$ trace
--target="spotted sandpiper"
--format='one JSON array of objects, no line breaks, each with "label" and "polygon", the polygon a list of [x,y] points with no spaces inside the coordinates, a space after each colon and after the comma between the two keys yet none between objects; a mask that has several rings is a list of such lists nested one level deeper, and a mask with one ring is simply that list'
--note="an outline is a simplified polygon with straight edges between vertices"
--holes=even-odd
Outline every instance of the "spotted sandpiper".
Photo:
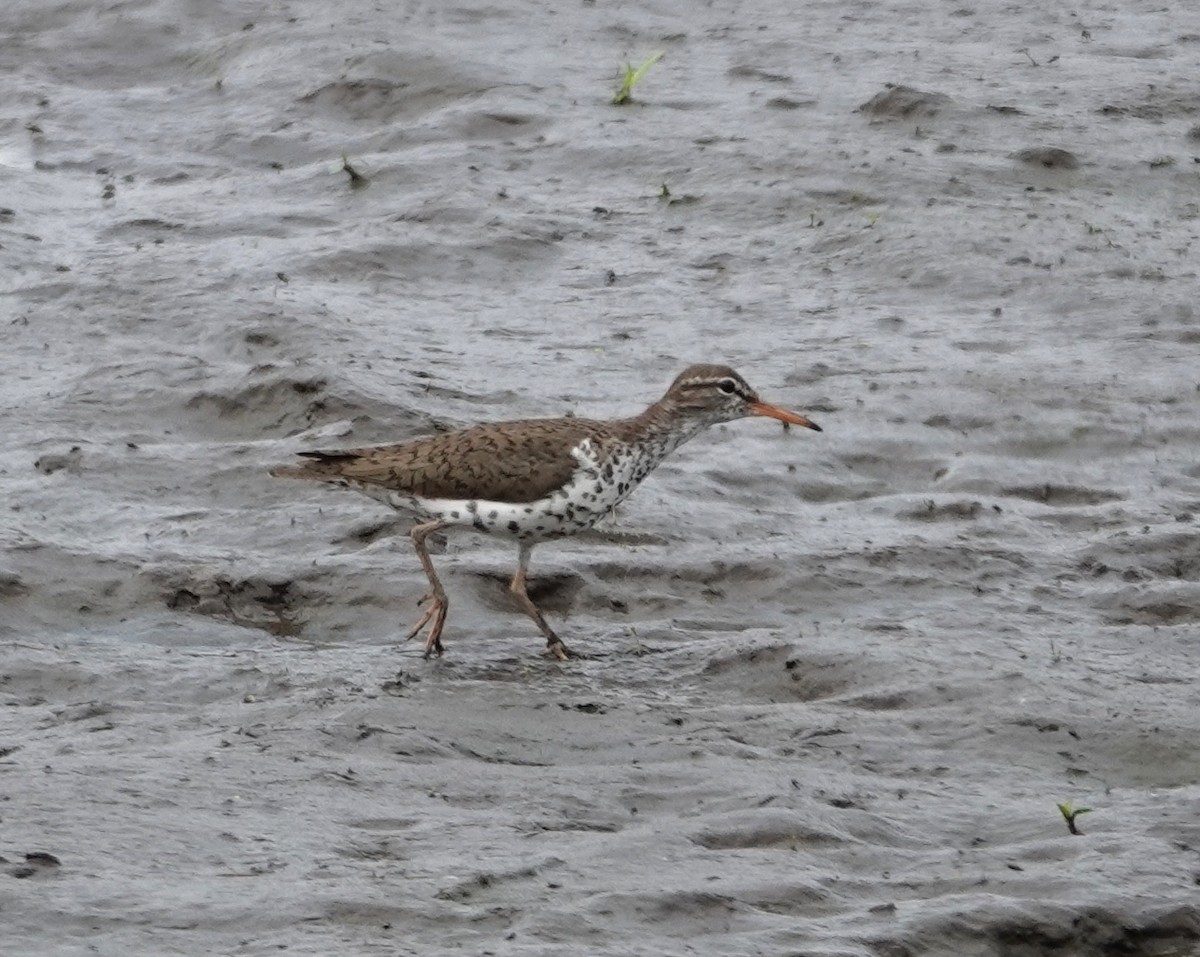
[{"label": "spotted sandpiper", "polygon": [[711,425],[750,416],[765,416],[819,431],[820,427],[802,415],[763,402],[743,378],[728,366],[704,364],[689,366],[675,379],[664,396],[636,417],[611,420],[592,420],[570,417],[497,422],[400,444],[341,450],[300,452],[306,462],[273,470],[274,476],[313,479],[352,488],[420,519],[410,534],[431,588],[421,603],[429,603],[408,638],[426,628],[425,657],[444,652],[441,639],[449,603],[425,545],[428,535],[450,526],[463,526],[514,541],[519,547],[518,566],[509,588],[547,640],[547,654],[565,660],[572,655],[526,593],[526,577],[531,550],[540,541],[572,535],[592,527],[621,503],[670,452]]}]

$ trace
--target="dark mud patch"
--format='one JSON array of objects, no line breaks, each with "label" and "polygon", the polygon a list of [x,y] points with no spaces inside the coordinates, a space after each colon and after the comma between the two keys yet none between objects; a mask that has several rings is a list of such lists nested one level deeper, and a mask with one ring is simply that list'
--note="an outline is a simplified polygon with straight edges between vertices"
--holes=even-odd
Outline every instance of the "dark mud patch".
[{"label": "dark mud patch", "polygon": [[453,279],[462,282],[495,283],[514,280],[522,274],[545,268],[560,255],[565,228],[554,224],[542,226],[527,223],[515,228],[506,227],[502,220],[491,219],[486,225],[481,224],[469,240],[432,242],[378,242],[367,248],[328,251],[310,256],[303,266],[304,275],[312,280],[388,283],[401,282],[416,287],[432,285]]},{"label": "dark mud patch", "polygon": [[1080,571],[1093,578],[1115,577],[1127,582],[1174,581],[1200,582],[1200,536],[1192,531],[1172,531],[1137,534],[1124,534],[1088,548],[1079,558],[1077,566]]},{"label": "dark mud patch", "polygon": [[759,809],[749,811],[726,823],[708,825],[690,839],[697,844],[711,850],[749,849],[771,851],[802,851],[809,848],[836,845],[846,842],[846,836],[832,829],[814,824],[808,814],[778,810]]},{"label": "dark mud patch", "polygon": [[[959,953],[990,953],[1027,957],[1076,954],[1101,955],[1105,957],[1191,957],[1200,938],[1200,910],[1189,907],[1154,907],[1140,913],[1094,905],[1077,908],[1049,905],[1031,905],[1029,914],[1005,913],[1000,903],[967,905],[956,918],[947,921],[925,922],[923,930],[910,938],[914,947],[921,940],[936,939],[941,947],[960,948]],[[980,942],[985,942],[986,952],[978,949]]]},{"label": "dark mud patch", "polygon": [[306,601],[294,582],[289,580],[235,579],[220,574],[210,577],[201,573],[193,575],[169,575],[164,583],[164,604],[172,611],[200,615],[225,621],[239,626],[260,629],[276,637],[298,637],[303,631],[305,623],[302,609]]},{"label": "dark mud patch", "polygon": [[[679,611],[683,609],[729,605],[731,619],[736,618],[739,611],[753,610],[755,603],[765,596],[793,590],[786,570],[768,561],[734,562],[700,562],[694,565],[647,563],[646,555],[630,556],[628,561],[594,562],[587,571],[597,579],[588,590],[596,596],[590,603],[597,608],[611,607],[643,614],[652,611]],[[741,627],[752,627],[756,616],[750,614]]]},{"label": "dark mud patch", "polygon": [[[361,549],[385,539],[396,538],[398,546],[402,544],[408,545],[412,540],[405,541],[415,523],[412,518],[386,518],[364,521],[352,526],[342,535],[333,540],[333,544],[345,547]],[[446,537],[442,535],[434,535],[425,541],[432,555],[445,550]]]},{"label": "dark mud patch", "polygon": [[5,569],[0,569],[0,601],[6,601],[21,598],[30,593],[30,588],[24,581],[18,573]]},{"label": "dark mud patch", "polygon": [[708,891],[677,890],[650,894],[608,894],[590,901],[588,909],[604,920],[609,926],[636,925],[659,925],[669,922],[675,933],[689,937],[727,934],[732,931],[749,929],[756,921],[753,910],[730,896]]},{"label": "dark mud patch", "polygon": [[325,378],[269,374],[262,376],[252,374],[248,380],[220,389],[208,389],[193,394],[183,407],[192,430],[199,434],[220,438],[259,439],[269,435],[280,436],[292,434],[327,422],[345,420],[366,421],[372,411],[381,411],[381,404],[368,402],[331,387]]},{"label": "dark mud patch", "polygon": [[1067,150],[1055,147],[1046,147],[1042,146],[1023,149],[1013,154],[1014,158],[1027,165],[1053,170],[1074,170],[1079,168],[1080,160],[1075,154]]},{"label": "dark mud patch", "polygon": [[1105,622],[1112,625],[1190,626],[1200,622],[1200,584],[1188,582],[1172,586],[1152,586],[1130,587],[1097,600],[1097,605],[1102,609]]},{"label": "dark mud patch", "polygon": [[[6,868],[8,875],[16,879],[45,878],[59,875],[62,865],[61,861],[56,855],[43,851],[32,851],[23,854],[23,862],[11,865]],[[4,858],[0,858],[0,863],[4,862]]]},{"label": "dark mud patch", "polygon": [[528,896],[530,883],[536,881],[543,885],[562,864],[561,860],[552,858],[537,866],[528,866],[505,871],[483,871],[458,881],[451,885],[438,890],[435,895],[436,899],[465,903],[491,902],[510,899],[515,903]]},{"label": "dark mud patch", "polygon": [[904,120],[933,117],[944,111],[951,103],[950,97],[940,93],[923,91],[903,85],[889,85],[889,88],[878,93],[859,107],[859,111],[878,120]]},{"label": "dark mud patch", "polygon": [[325,84],[300,97],[299,102],[311,117],[366,128],[392,125],[402,120],[408,121],[482,93],[486,85],[445,63],[426,57],[406,57],[398,53],[382,57],[377,55],[367,63],[394,75],[340,79]]},{"label": "dark mud patch", "polygon": [[[531,600],[544,612],[569,615],[586,584],[582,576],[571,573],[549,573],[527,578],[526,591]],[[477,574],[476,581],[486,586],[477,588],[477,595],[483,604],[493,609],[524,614],[509,588],[512,579],[511,575],[488,572]],[[514,555],[513,567],[515,572],[516,564]]]},{"label": "dark mud patch", "polygon": [[777,703],[782,702],[809,702],[833,699],[869,681],[869,665],[846,658],[801,655],[792,645],[769,645],[715,653],[708,658],[694,679],[699,685],[734,690],[748,701]]},{"label": "dark mud patch", "polygon": [[849,487],[857,489],[872,489],[876,495],[925,491],[952,463],[943,458],[930,456],[927,449],[910,445],[899,445],[884,452],[858,451],[839,454],[838,459],[848,473],[844,480]]},{"label": "dark mud patch", "polygon": [[1088,505],[1099,505],[1122,500],[1127,497],[1124,493],[1112,490],[1091,488],[1084,486],[1062,485],[1047,483],[1043,485],[1014,486],[1001,488],[1001,494],[1056,507]]},{"label": "dark mud patch", "polygon": [[987,507],[977,501],[954,500],[950,501],[938,501],[927,499],[916,507],[905,509],[897,513],[898,517],[921,522],[949,521],[965,521],[977,519],[982,515],[995,513],[999,507]]}]

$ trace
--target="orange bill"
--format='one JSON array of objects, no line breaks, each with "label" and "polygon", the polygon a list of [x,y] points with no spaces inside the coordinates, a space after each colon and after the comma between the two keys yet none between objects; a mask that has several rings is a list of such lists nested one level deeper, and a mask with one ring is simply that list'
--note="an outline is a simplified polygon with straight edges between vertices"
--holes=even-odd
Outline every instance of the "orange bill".
[{"label": "orange bill", "polygon": [[786,423],[802,426],[817,431],[822,431],[821,427],[802,415],[760,401],[751,403],[749,407],[752,414],[777,419]]}]

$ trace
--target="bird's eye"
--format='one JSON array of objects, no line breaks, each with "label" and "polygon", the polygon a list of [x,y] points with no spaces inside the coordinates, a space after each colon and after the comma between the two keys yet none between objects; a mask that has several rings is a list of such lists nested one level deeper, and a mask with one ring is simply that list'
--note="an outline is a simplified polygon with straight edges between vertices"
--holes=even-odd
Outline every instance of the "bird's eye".
[{"label": "bird's eye", "polygon": [[729,395],[735,393],[737,389],[736,383],[732,379],[726,378],[721,380],[717,384],[718,390],[724,394]]}]

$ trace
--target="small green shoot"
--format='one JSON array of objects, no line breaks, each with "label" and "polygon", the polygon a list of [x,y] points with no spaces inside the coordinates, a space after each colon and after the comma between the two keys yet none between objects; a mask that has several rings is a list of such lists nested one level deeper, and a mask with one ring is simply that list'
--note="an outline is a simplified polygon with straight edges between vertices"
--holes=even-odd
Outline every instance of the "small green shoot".
[{"label": "small green shoot", "polygon": [[370,179],[351,166],[346,154],[342,154],[342,170],[349,175],[351,189],[360,189],[369,185]]},{"label": "small green shoot", "polygon": [[633,88],[644,76],[651,66],[665,55],[661,51],[652,55],[635,68],[630,63],[626,63],[620,87],[614,94],[612,101],[613,105],[626,105],[633,102],[632,93]]},{"label": "small green shoot", "polygon": [[1077,829],[1076,819],[1079,815],[1092,812],[1092,808],[1075,808],[1072,802],[1069,801],[1056,804],[1059,810],[1066,822],[1070,833],[1077,836],[1083,833]]},{"label": "small green shoot", "polygon": [[659,194],[659,199],[667,200],[671,198],[671,193],[668,184],[664,181],[661,186]]}]

